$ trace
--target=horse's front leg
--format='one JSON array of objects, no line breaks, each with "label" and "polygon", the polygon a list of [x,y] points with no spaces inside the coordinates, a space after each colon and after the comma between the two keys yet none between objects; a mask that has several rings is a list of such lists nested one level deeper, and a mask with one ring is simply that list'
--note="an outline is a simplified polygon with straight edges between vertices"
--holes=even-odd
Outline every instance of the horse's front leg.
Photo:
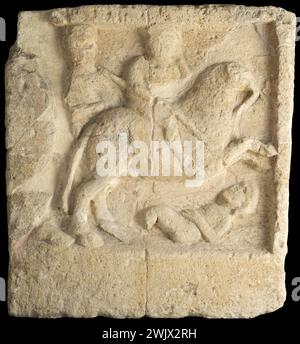
[{"label": "horse's front leg", "polygon": [[272,144],[265,144],[257,139],[253,138],[241,138],[243,139],[234,140],[225,148],[223,161],[225,166],[230,166],[241,160],[246,152],[252,152],[264,157],[270,158],[278,154],[275,148]]}]

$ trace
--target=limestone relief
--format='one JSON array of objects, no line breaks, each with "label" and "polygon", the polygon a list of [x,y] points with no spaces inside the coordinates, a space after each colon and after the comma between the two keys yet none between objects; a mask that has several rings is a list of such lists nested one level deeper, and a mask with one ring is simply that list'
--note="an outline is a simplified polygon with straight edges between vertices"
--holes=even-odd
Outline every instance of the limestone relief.
[{"label": "limestone relief", "polygon": [[[206,300],[215,300],[208,288],[218,282],[221,270],[231,276],[241,263],[248,274],[243,280],[263,278],[263,269],[271,269],[278,284],[278,294],[282,295],[282,270],[272,270],[277,256],[283,257],[286,240],[286,206],[289,165],[292,88],[294,15],[281,9],[266,8],[245,10],[244,6],[212,6],[195,7],[141,6],[95,6],[37,12],[25,12],[20,16],[17,41],[11,52],[6,69],[7,184],[9,207],[9,240],[11,256],[11,312],[18,315],[59,316],[89,316],[102,315],[139,317],[144,315],[176,317],[190,315],[226,316],[227,309],[219,304],[207,309],[197,290],[204,287]],[[38,292],[38,288],[32,286],[33,280],[47,279],[50,285],[60,280],[59,273],[68,275],[62,282],[63,292],[48,289],[47,294],[31,308],[23,304],[18,293],[20,280],[26,278],[24,293]],[[263,309],[257,311],[244,297],[240,312],[235,305],[227,311],[234,316],[250,316],[278,307],[278,301],[268,297]],[[79,302],[75,305],[71,296],[65,292],[69,288],[76,291]],[[43,261],[41,269],[27,273],[38,260]],[[162,290],[152,286],[160,279],[166,279]],[[181,309],[175,305],[177,295],[184,298]],[[49,311],[45,304],[47,298],[63,301],[50,304]],[[229,290],[224,299],[233,300]],[[261,261],[262,271],[254,268]],[[280,49],[287,46],[291,55]],[[104,301],[103,293],[111,288]],[[84,281],[76,282],[80,273]],[[117,279],[118,286],[112,286]]]},{"label": "limestone relief", "polygon": [[[97,53],[97,33],[94,27],[83,25],[76,25],[71,28],[67,27],[66,32],[73,63],[71,81],[67,96],[65,100],[71,110],[72,126],[77,125],[73,146],[66,159],[69,166],[61,195],[63,210],[71,217],[67,232],[83,246],[103,246],[101,231],[105,231],[122,241],[133,240],[146,234],[145,228],[137,224],[133,225],[119,221],[111,212],[107,203],[107,196],[124,181],[119,176],[101,177],[96,174],[96,165],[98,156],[95,148],[99,140],[109,140],[115,144],[120,133],[126,133],[131,141],[139,140],[147,143],[148,147],[152,141],[165,140],[171,142],[175,140],[200,140],[204,143],[205,183],[209,184],[215,175],[226,174],[227,168],[241,161],[256,162],[260,165],[260,160],[266,158],[272,159],[277,154],[272,142],[264,143],[253,137],[241,137],[238,131],[242,114],[247,112],[258,99],[260,92],[254,75],[244,67],[235,62],[223,62],[201,69],[191,70],[186,61],[182,49],[182,34],[178,29],[168,26],[156,25],[144,29],[140,35],[145,54],[133,58],[125,65],[121,78],[95,65]],[[137,175],[136,188],[142,188],[145,183],[155,183],[158,178],[146,178]],[[202,238],[198,228],[192,238],[178,240],[183,243],[196,242]],[[170,180],[165,182],[165,189],[174,187],[174,181]],[[98,214],[98,218],[90,221],[93,211]],[[163,194],[159,202],[164,204]],[[146,207],[137,210],[142,213]],[[201,195],[201,187],[196,191]],[[84,123],[80,128],[77,123]],[[137,214],[131,213],[132,218]],[[74,118],[81,118],[79,122]]]}]

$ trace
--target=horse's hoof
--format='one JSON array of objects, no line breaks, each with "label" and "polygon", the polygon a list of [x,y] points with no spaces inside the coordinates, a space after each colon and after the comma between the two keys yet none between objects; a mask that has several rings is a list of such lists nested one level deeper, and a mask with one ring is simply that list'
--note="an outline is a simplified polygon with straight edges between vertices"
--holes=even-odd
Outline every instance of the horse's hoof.
[{"label": "horse's hoof", "polygon": [[104,245],[104,242],[102,238],[98,233],[94,232],[86,232],[88,233],[78,234],[76,238],[76,243],[87,248],[95,248],[100,247]]},{"label": "horse's hoof", "polygon": [[50,244],[54,246],[61,247],[67,247],[71,246],[74,242],[75,241],[72,237],[61,231],[57,230],[54,233],[54,231],[50,233],[49,234],[46,239],[47,239],[46,241]]},{"label": "horse's hoof", "polygon": [[137,228],[127,226],[117,222],[104,220],[100,220],[99,223],[101,229],[105,231],[121,241],[122,242],[129,244],[130,243],[140,236],[140,232]]},{"label": "horse's hoof", "polygon": [[46,223],[39,228],[37,229],[33,232],[33,236],[38,240],[45,242],[50,245],[58,247],[63,247],[65,248],[71,246],[75,241],[73,237],[69,235],[55,227]]}]

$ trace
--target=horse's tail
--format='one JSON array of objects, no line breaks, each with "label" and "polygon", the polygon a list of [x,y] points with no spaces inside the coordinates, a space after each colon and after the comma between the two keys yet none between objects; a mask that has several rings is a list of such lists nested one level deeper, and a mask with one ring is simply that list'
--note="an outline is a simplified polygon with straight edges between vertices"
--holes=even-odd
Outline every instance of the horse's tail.
[{"label": "horse's tail", "polygon": [[69,159],[66,176],[66,180],[63,186],[61,200],[62,204],[62,208],[65,213],[69,213],[70,209],[70,196],[72,188],[74,181],[75,175],[81,160],[82,160],[82,156],[85,149],[91,133],[94,127],[92,124],[85,129],[73,145]]}]

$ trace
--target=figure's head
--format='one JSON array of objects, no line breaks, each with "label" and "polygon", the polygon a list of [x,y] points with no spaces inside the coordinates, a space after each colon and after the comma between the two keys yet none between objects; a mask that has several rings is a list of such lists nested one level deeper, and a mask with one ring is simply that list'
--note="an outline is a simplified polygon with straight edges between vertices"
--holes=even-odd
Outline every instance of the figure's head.
[{"label": "figure's head", "polygon": [[67,38],[68,42],[68,46],[74,66],[88,66],[92,64],[95,65],[95,62],[97,54],[97,31],[95,27],[91,25],[85,25],[76,25],[72,27],[69,34]]},{"label": "figure's head", "polygon": [[174,27],[170,26],[162,25],[154,25],[147,30],[147,34],[146,45],[147,53],[152,57],[162,57],[167,59],[171,59],[175,57],[180,55],[182,50],[182,38],[179,30]]},{"label": "figure's head", "polygon": [[231,186],[226,189],[219,194],[217,198],[217,203],[227,207],[233,210],[236,210],[246,208],[249,204],[249,203],[254,196],[253,191],[254,191],[250,184],[242,182]]}]

